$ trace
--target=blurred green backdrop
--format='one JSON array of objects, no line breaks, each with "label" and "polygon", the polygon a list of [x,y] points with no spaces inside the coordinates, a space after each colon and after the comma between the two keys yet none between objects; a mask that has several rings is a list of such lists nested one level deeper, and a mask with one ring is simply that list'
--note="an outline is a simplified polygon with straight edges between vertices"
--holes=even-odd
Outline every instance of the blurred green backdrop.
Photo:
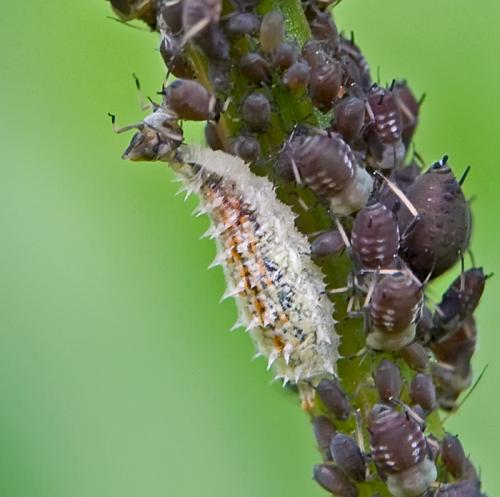
[{"label": "blurred green backdrop", "polygon": [[[189,217],[195,202],[181,202],[166,166],[123,163],[119,157],[130,136],[114,136],[106,112],[116,112],[122,125],[141,118],[131,72],[137,72],[148,95],[159,89],[163,74],[154,34],[129,28],[109,19],[109,5],[101,0],[73,1],[53,0],[25,2],[3,1],[0,25],[0,138],[2,155],[0,185],[0,494],[11,497],[129,497],[161,495],[194,496],[276,496],[299,497],[324,495],[310,479],[312,464],[318,460],[307,419],[279,385],[270,385],[263,361],[251,362],[252,346],[244,333],[227,333],[236,313],[232,303],[217,304],[224,286],[221,272],[205,270],[215,251],[211,241],[197,241],[208,221]],[[346,32],[352,29],[374,68],[380,66],[383,81],[406,76],[418,93],[428,92],[416,144],[427,161],[449,153],[458,174],[470,163],[473,168],[465,187],[468,195],[476,195],[474,254],[488,272],[499,269],[499,188],[497,158],[500,100],[500,4],[495,0],[476,2],[460,0],[345,0],[338,9],[337,22]],[[499,279],[492,278],[479,313],[481,344],[474,361],[477,373],[487,362],[490,366],[484,379],[459,414],[452,417],[447,426],[460,437],[483,473],[485,489],[493,494],[500,483],[497,467],[500,363],[496,331]],[[441,289],[452,275],[437,284]]]}]

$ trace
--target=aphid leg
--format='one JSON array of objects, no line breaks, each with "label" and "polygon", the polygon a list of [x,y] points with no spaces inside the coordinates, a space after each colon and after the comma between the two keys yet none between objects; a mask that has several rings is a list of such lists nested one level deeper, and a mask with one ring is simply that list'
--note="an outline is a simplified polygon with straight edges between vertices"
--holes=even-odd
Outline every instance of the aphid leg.
[{"label": "aphid leg", "polygon": [[108,112],[108,115],[111,119],[112,126],[115,133],[120,134],[124,132],[126,132],[132,129],[144,129],[144,125],[141,121],[141,123],[132,124],[128,125],[118,128],[116,126],[116,115],[112,114]]},{"label": "aphid leg", "polygon": [[412,408],[405,403],[398,399],[392,399],[391,402],[403,408],[406,414],[419,424],[422,428],[423,431],[425,431],[425,420],[418,415]]},{"label": "aphid leg", "polygon": [[418,220],[419,216],[418,212],[408,198],[404,193],[397,185],[382,174],[378,171],[374,171],[375,175],[383,180],[388,186],[398,197],[412,215],[412,216]]},{"label": "aphid leg", "polygon": [[134,80],[136,88],[138,99],[139,106],[142,111],[146,111],[151,109],[154,110],[157,105],[150,99],[148,97],[148,102],[144,97],[139,79],[135,73],[131,73]]}]

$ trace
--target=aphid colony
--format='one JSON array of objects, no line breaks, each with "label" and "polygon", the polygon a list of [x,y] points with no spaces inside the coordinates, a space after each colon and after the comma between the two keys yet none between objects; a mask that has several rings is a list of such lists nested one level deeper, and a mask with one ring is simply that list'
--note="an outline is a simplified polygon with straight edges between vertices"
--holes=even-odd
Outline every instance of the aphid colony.
[{"label": "aphid colony", "polygon": [[[152,113],[140,123],[117,130],[138,129],[123,156],[129,160],[168,161],[188,190],[200,196],[199,213],[207,213],[213,223],[208,233],[218,244],[216,263],[223,266],[228,285],[226,296],[236,297],[240,315],[236,327],[245,327],[277,377],[297,385],[304,408],[309,412],[323,463],[314,467],[314,479],[326,490],[341,497],[356,497],[360,492],[403,497],[481,497],[479,477],[457,438],[449,434],[439,437],[427,430],[426,418],[436,421],[436,409],[456,410],[460,394],[473,384],[471,360],[478,339],[474,315],[487,279],[481,268],[463,269],[437,304],[425,295],[428,283],[465,259],[471,235],[471,212],[461,187],[468,170],[458,180],[445,156],[426,168],[418,154],[410,151],[423,99],[417,99],[406,81],[374,82],[367,62],[353,38],[340,34],[327,8],[338,2],[326,0],[303,0],[302,7],[306,28],[290,37],[282,10],[263,10],[255,0],[110,0],[114,10],[123,21],[139,18],[161,33],[160,52],[169,74],[179,79],[165,81],[160,104],[151,103]],[[206,149],[183,144],[182,121],[205,121]],[[338,346],[357,343],[355,351],[341,354]]]}]

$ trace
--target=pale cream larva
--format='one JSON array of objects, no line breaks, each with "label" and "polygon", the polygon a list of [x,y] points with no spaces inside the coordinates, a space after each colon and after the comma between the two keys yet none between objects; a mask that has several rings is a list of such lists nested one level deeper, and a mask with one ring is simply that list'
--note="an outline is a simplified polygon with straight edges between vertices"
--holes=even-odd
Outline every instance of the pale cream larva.
[{"label": "pale cream larva", "polygon": [[334,375],[338,351],[338,338],[333,317],[333,306],[326,296],[322,273],[311,260],[309,240],[296,229],[292,210],[277,199],[273,186],[267,178],[255,176],[241,159],[223,152],[189,146],[183,146],[176,151],[176,159],[170,162],[188,192],[196,193],[201,199],[199,213],[207,213],[213,223],[208,233],[217,241],[218,254],[214,263],[223,266],[228,286],[225,296],[235,296],[239,311],[239,319],[235,327],[245,327],[255,342],[258,354],[267,356],[269,366],[273,366],[278,378],[296,383],[306,391],[309,383],[313,384],[323,377]]}]

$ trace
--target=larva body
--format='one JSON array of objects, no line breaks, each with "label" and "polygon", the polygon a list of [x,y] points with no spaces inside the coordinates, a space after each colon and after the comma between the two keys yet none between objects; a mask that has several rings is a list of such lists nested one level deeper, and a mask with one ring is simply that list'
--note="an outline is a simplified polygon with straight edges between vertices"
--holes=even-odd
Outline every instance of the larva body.
[{"label": "larva body", "polygon": [[218,254],[215,262],[223,266],[228,285],[227,295],[236,297],[240,315],[238,324],[247,328],[255,343],[259,354],[267,357],[270,365],[274,364],[278,378],[296,383],[305,380],[315,383],[323,377],[333,375],[337,357],[338,337],[334,330],[333,305],[326,297],[322,272],[311,262],[309,241],[294,226],[294,213],[277,199],[273,185],[265,178],[255,176],[241,159],[223,152],[191,147],[181,147],[173,166],[188,191],[197,193],[201,199],[200,212],[208,213],[213,225],[210,231],[218,244]]}]

